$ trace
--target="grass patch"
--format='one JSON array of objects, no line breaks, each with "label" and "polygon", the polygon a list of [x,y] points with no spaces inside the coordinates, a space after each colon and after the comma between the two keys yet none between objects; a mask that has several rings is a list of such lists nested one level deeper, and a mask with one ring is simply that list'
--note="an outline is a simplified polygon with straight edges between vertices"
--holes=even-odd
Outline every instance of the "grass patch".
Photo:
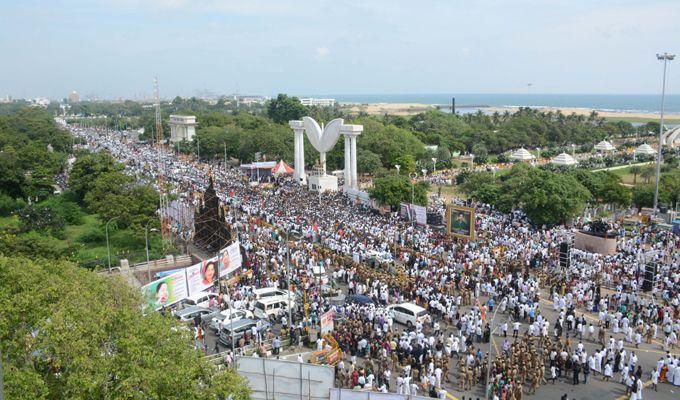
[{"label": "grass patch", "polygon": [[[609,122],[618,122],[620,121],[634,123],[638,123],[659,122],[659,118],[651,118],[629,117],[605,117],[605,120]],[[664,123],[680,123],[680,118],[676,117],[672,117],[664,116]]]},{"label": "grass patch", "polygon": [[466,199],[467,197],[459,188],[457,185],[450,186],[448,185],[440,185],[442,186],[435,185],[431,185],[429,192],[431,194],[439,194],[441,189],[441,195],[444,199],[449,200],[453,198],[459,198]]},{"label": "grass patch", "polygon": [[19,218],[15,215],[11,215],[13,216],[4,217],[0,217],[0,231],[15,231],[19,229],[20,227],[20,223]]}]

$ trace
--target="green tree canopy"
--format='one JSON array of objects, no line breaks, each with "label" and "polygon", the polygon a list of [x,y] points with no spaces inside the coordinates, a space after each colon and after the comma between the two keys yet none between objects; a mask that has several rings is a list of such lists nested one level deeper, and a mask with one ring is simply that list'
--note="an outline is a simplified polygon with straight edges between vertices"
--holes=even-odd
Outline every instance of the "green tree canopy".
[{"label": "green tree canopy", "polygon": [[98,276],[67,262],[0,257],[0,307],[3,316],[0,320],[0,344],[4,363],[5,389],[8,398],[21,400],[114,398],[118,399],[199,399],[212,400],[229,396],[236,400],[247,400],[250,392],[243,379],[230,370],[219,371],[190,345],[193,339],[192,333],[174,328],[178,322],[154,312],[142,313],[140,306],[143,302],[139,292],[131,288],[120,278]]},{"label": "green tree canopy", "polygon": [[422,205],[427,205],[427,191],[428,187],[427,183],[421,181],[414,185],[406,175],[388,175],[382,178],[375,178],[373,181],[373,187],[369,189],[370,196],[382,204],[386,204],[396,208],[401,202],[411,203],[412,195],[415,203]]},{"label": "green tree canopy", "polygon": [[306,110],[297,97],[289,97],[285,94],[278,94],[277,98],[270,100],[267,105],[267,114],[275,123],[286,124],[291,120],[297,120],[301,118],[305,115]]},{"label": "green tree canopy", "polygon": [[521,207],[529,218],[537,225],[563,223],[568,219],[576,216],[582,212],[587,202],[592,199],[591,192],[572,175],[536,168],[531,168],[521,164],[513,167],[510,174],[497,178],[486,172],[470,173],[461,187],[471,198],[497,206],[502,211],[507,212],[514,207]]}]

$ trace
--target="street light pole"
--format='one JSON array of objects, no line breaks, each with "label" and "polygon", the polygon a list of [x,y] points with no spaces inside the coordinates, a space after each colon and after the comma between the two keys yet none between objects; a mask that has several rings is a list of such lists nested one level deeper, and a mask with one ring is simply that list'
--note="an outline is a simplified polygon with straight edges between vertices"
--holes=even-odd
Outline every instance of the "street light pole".
[{"label": "street light pole", "polygon": [[108,231],[108,224],[119,217],[114,217],[110,219],[109,219],[105,225],[105,230],[107,249],[107,256],[108,268],[110,274],[111,272],[111,264],[110,249]]},{"label": "street light pole", "polygon": [[415,172],[411,173],[409,175],[412,181],[411,183],[412,189],[411,204],[414,204],[414,190],[415,184],[413,181],[417,180],[418,174]]},{"label": "street light pole", "polygon": [[491,348],[493,341],[493,335],[494,331],[493,326],[497,311],[501,307],[497,306],[495,311],[490,322],[490,326],[489,331],[490,331],[489,340],[489,346],[487,354],[487,363],[486,386],[486,392],[485,399],[491,399],[490,387],[491,389],[490,382],[490,377],[491,355]]},{"label": "street light pole", "polygon": [[663,70],[662,89],[661,105],[660,118],[659,139],[657,156],[656,175],[656,179],[653,209],[653,215],[656,216],[658,208],[658,200],[660,176],[660,168],[662,156],[662,147],[663,143],[662,139],[664,126],[664,114],[665,92],[667,62],[674,59],[675,55],[667,53],[657,54],[657,59],[663,61],[664,66]]},{"label": "street light pole", "polygon": [[[286,275],[288,299],[288,320],[289,318],[288,324],[290,328],[292,328],[292,310],[291,301],[290,294],[291,296],[290,279],[290,259],[289,238],[289,234],[287,229],[285,230],[286,238]],[[289,338],[290,336],[290,332],[293,330],[289,329]]]},{"label": "street light pole", "polygon": [[[148,235],[149,229],[148,231],[148,226],[151,221],[150,219],[145,225],[145,249],[146,253],[147,269],[147,274],[148,282],[151,282],[150,266],[149,245]],[[152,227],[152,232],[156,231],[156,229]]]}]

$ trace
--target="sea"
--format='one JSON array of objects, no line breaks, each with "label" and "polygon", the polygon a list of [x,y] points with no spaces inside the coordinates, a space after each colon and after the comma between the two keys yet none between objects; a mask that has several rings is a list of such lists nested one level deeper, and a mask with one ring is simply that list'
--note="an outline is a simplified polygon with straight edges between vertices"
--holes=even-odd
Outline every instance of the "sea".
[{"label": "sea", "polygon": [[[661,108],[661,94],[534,94],[530,93],[522,94],[480,94],[450,93],[448,94],[336,94],[314,95],[309,97],[324,98],[332,98],[341,103],[414,103],[450,106],[453,97],[455,98],[456,108],[458,112],[472,111],[486,107],[510,107],[514,106],[588,108],[602,111],[646,113],[659,113]],[[664,109],[666,113],[680,113],[680,94],[666,94]]]}]

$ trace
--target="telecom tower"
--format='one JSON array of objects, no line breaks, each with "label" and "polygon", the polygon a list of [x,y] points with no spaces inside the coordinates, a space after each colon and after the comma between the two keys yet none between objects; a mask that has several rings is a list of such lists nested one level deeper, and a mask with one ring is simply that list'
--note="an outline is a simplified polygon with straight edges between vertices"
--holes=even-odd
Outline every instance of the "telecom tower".
[{"label": "telecom tower", "polygon": [[168,212],[169,209],[164,170],[165,168],[163,162],[162,155],[163,149],[162,145],[163,137],[163,130],[162,126],[160,102],[158,77],[154,77],[154,84],[155,110],[155,120],[156,142],[158,158],[158,164],[157,179],[159,194],[159,210],[161,233],[163,240],[171,239],[171,224]]}]

